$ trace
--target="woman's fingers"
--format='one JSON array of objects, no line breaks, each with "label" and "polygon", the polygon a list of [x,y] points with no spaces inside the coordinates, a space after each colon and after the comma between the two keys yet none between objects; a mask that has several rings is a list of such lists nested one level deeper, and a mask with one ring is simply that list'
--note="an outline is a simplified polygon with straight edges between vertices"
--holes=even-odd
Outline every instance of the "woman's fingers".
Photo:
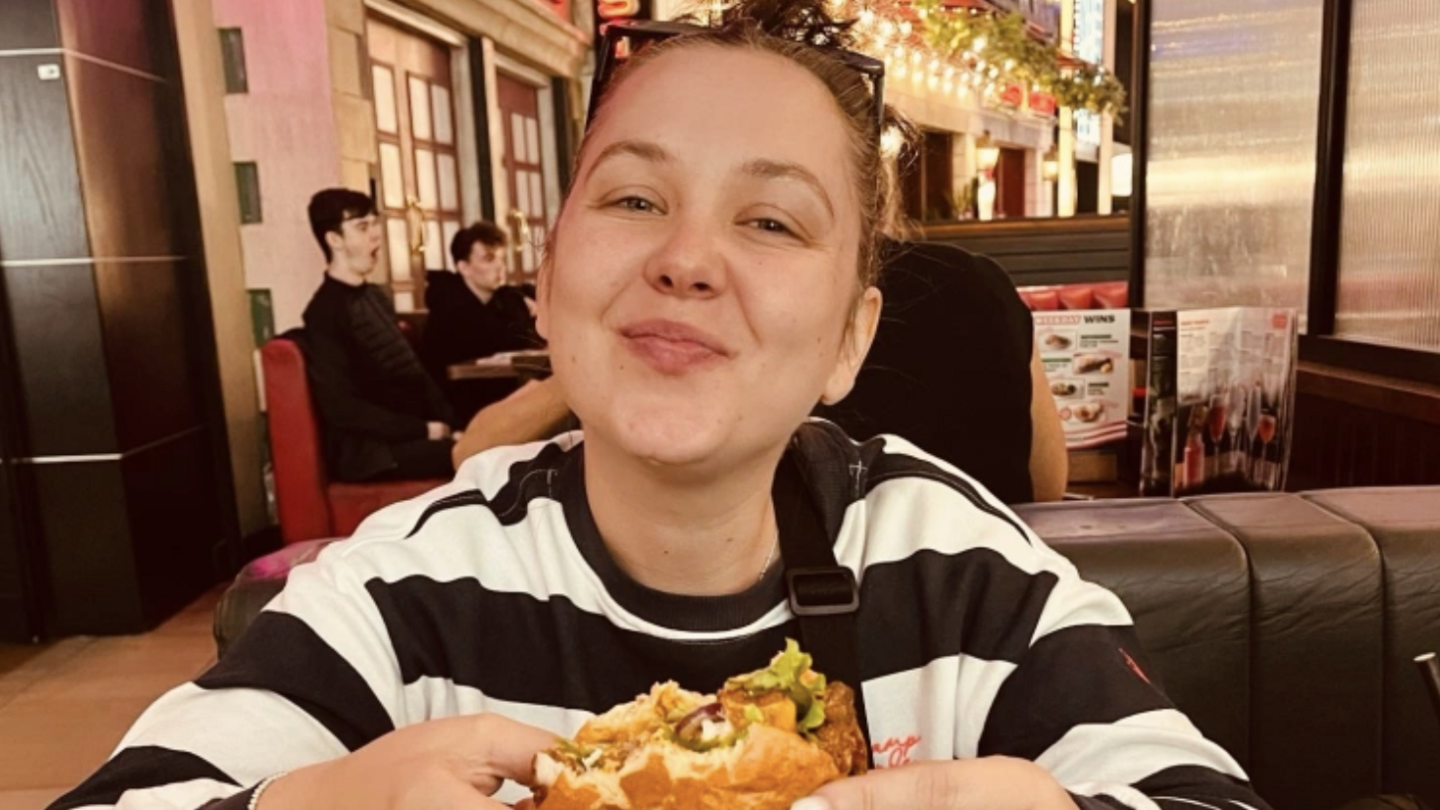
[{"label": "woman's fingers", "polygon": [[952,762],[920,762],[905,767],[874,771],[863,776],[836,781],[824,786],[811,796],[796,803],[792,810],[967,810],[972,805],[964,804],[962,779],[963,775],[955,773]]},{"label": "woman's fingers", "polygon": [[535,755],[554,745],[557,739],[553,733],[496,715],[477,716],[472,729],[477,745],[479,771],[473,784],[489,793],[499,788],[499,779],[508,779],[528,786],[533,784]]},{"label": "woman's fingers", "polygon": [[1073,810],[1074,806],[1065,793],[1047,772],[1030,762],[1001,758],[985,758],[976,760],[918,762],[904,767],[875,771],[863,776],[832,782],[794,805],[792,810],[1023,810]]},{"label": "woman's fingers", "polygon": [[510,810],[508,806],[477,791],[473,786],[457,780],[447,780],[434,783],[416,795],[410,796],[406,806],[422,806],[428,810]]}]

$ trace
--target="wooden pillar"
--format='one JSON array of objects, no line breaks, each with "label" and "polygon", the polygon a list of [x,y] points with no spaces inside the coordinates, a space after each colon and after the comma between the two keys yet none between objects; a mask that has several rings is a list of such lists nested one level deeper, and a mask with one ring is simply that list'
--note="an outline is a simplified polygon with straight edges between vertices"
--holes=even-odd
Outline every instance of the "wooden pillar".
[{"label": "wooden pillar", "polygon": [[[1077,204],[1076,152],[1075,117],[1073,108],[1061,107],[1059,119],[1059,144],[1058,148],[1059,172],[1057,187],[1057,215],[1061,217],[1075,216]],[[1062,5],[1060,40],[1067,51],[1073,50],[1075,27],[1075,0],[1063,0]]]},{"label": "wooden pillar", "polygon": [[151,628],[215,582],[212,555],[233,528],[233,501],[219,494],[230,484],[221,412],[194,184],[183,117],[183,95],[168,1],[162,0],[4,0],[0,10],[0,264],[5,306],[0,315],[14,358],[12,374],[0,383],[12,391],[16,440],[7,444],[4,463],[21,483],[18,504],[29,515],[24,532],[10,540],[24,546],[39,599],[41,634],[132,633]]}]

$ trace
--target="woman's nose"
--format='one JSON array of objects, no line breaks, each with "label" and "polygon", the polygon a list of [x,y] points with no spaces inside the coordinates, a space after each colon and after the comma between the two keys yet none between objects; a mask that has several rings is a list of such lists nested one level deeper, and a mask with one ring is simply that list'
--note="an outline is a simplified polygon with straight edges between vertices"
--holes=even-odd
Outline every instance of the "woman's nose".
[{"label": "woman's nose", "polygon": [[681,225],[651,258],[646,267],[646,279],[655,289],[668,294],[690,297],[712,297],[722,292],[726,284],[727,273],[717,242],[718,236],[705,227]]}]

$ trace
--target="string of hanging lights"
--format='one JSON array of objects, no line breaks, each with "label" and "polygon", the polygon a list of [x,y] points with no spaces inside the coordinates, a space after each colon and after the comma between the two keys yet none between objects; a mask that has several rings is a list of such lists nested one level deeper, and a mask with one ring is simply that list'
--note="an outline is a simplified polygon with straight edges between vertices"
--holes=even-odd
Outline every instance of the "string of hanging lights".
[{"label": "string of hanging lights", "polygon": [[1058,45],[1034,33],[1023,15],[1013,12],[946,7],[944,0],[830,0],[829,7],[841,18],[854,19],[862,50],[887,63],[887,77],[963,99],[968,96],[996,103],[1007,100],[1018,106],[1034,94],[1049,96],[1060,106],[1118,115],[1125,111],[1125,90],[1117,78],[1102,67],[1079,60]]}]

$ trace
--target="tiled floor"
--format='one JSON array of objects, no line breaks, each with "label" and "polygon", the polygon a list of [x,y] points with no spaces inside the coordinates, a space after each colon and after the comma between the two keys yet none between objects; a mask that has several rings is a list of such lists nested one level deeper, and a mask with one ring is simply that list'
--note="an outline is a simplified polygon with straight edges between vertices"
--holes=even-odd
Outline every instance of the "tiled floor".
[{"label": "tiled floor", "polygon": [[140,636],[95,638],[72,637],[39,647],[0,645],[0,810],[39,810],[90,774],[110,753],[138,714],[164,691],[195,676],[212,662],[215,653],[210,621],[220,593],[217,588],[154,631]]}]

